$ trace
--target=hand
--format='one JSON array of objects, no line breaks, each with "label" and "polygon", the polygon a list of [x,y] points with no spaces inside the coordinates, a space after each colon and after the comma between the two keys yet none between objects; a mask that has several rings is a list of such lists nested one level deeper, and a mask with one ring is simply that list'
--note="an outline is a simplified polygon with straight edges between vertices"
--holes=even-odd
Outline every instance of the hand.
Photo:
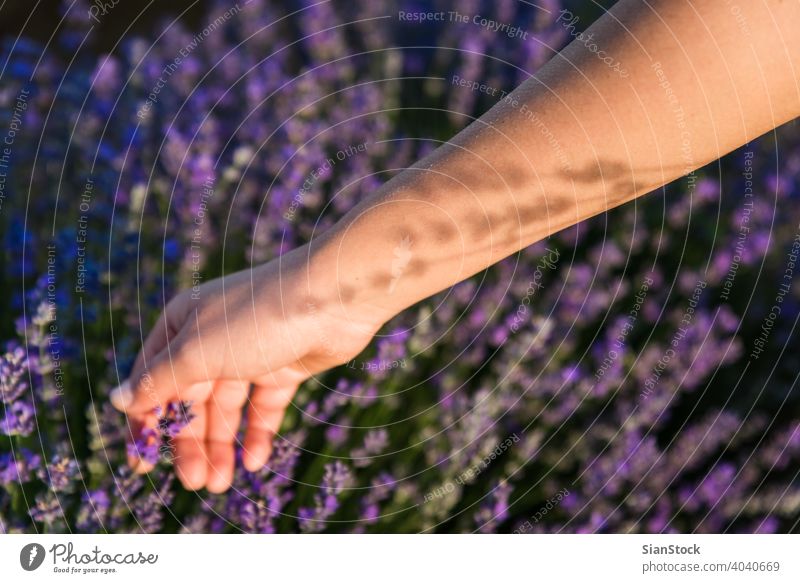
[{"label": "hand", "polygon": [[[153,428],[157,422],[156,408],[163,410],[170,401],[192,401],[193,420],[174,438],[176,475],[187,489],[196,490],[205,486],[210,492],[223,492],[231,485],[234,470],[236,435],[247,403],[247,423],[243,446],[243,466],[252,472],[262,467],[271,455],[273,437],[278,432],[285,412],[300,384],[310,376],[353,359],[364,349],[384,321],[368,309],[354,309],[337,298],[334,270],[311,268],[308,249],[304,246],[266,264],[206,283],[195,290],[184,291],[171,300],[144,343],[128,380],[112,392],[111,403],[128,415],[131,439],[136,439],[145,427]],[[134,456],[129,461],[137,472],[150,471],[152,465]]]}]

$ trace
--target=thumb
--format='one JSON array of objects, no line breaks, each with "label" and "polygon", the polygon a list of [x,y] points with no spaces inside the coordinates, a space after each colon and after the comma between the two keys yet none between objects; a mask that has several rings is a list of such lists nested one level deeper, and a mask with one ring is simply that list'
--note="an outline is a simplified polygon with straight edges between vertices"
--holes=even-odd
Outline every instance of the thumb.
[{"label": "thumb", "polygon": [[141,364],[135,367],[130,377],[111,392],[110,397],[113,406],[128,415],[141,416],[157,407],[163,410],[169,402],[176,400],[191,400],[192,396],[188,393],[193,384],[204,380],[202,373],[205,367],[199,366],[199,355],[192,349],[184,333],[181,333],[160,352],[145,365]]}]

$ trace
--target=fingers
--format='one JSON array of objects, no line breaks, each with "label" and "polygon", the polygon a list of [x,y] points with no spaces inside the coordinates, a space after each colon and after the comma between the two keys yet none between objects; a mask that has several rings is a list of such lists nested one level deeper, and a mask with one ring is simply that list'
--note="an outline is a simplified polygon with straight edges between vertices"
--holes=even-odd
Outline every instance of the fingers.
[{"label": "fingers", "polygon": [[258,385],[254,389],[251,397],[247,415],[247,428],[244,442],[243,461],[244,467],[249,471],[257,471],[265,465],[271,455],[273,439],[279,430],[287,408],[296,392],[298,385],[293,385],[283,388],[277,388],[273,386]]},{"label": "fingers", "polygon": [[[174,464],[177,475],[182,485],[188,490],[197,490],[205,486],[207,479],[208,458],[205,445],[207,429],[206,403],[199,403],[192,410],[194,417],[190,423],[174,438]],[[209,393],[213,382],[206,382]]]},{"label": "fingers", "polygon": [[[128,457],[128,463],[135,473],[146,473],[152,470],[158,460],[165,451],[165,435],[159,427],[159,417],[156,411],[149,411],[142,415],[131,415],[126,418],[130,430],[127,441]],[[174,445],[176,450],[185,448],[185,444],[177,444],[182,440],[187,440],[197,434],[201,445],[205,438],[205,402],[213,387],[213,382],[204,382],[191,386],[187,392],[197,397],[198,403],[193,403],[191,410],[193,418],[181,431],[170,445]],[[183,457],[190,461],[192,457],[189,452],[184,452]],[[203,468],[205,468],[205,455],[202,454]],[[178,454],[176,453],[176,467]],[[204,478],[200,485],[204,485]]]},{"label": "fingers", "polygon": [[247,397],[250,382],[242,381],[218,381],[210,399],[207,404],[207,419],[206,450],[208,461],[206,488],[213,493],[220,493],[228,489],[232,483],[235,463],[235,452],[236,436],[241,421],[243,404]]},{"label": "fingers", "polygon": [[261,410],[252,403],[248,409],[248,422],[243,451],[243,465],[247,470],[252,472],[257,471],[265,465],[272,452],[272,442],[279,429],[285,414],[285,409],[271,410]]},{"label": "fingers", "polygon": [[137,419],[128,418],[128,427],[129,431],[126,440],[127,459],[129,466],[136,473],[146,473],[153,469],[152,448],[158,448],[157,418],[156,414],[151,413]]}]

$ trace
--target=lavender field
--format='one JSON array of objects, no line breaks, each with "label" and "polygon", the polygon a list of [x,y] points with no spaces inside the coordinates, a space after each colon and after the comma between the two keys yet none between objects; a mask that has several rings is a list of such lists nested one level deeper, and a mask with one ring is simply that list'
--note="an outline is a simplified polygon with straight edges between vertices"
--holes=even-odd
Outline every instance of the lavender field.
[{"label": "lavender field", "polygon": [[0,290],[0,532],[499,532],[506,533],[800,532],[800,406],[798,337],[800,249],[800,126],[789,124],[665,188],[543,241],[394,318],[360,357],[305,384],[297,394],[267,467],[251,474],[238,464],[233,488],[224,494],[184,491],[173,475],[169,442],[191,413],[175,405],[145,445],[158,467],[148,475],[134,475],[125,465],[127,422],[108,402],[108,392],[129,374],[144,336],[174,292],[278,256],[325,230],[368,193],[463,128],[536,70],[573,37],[557,0],[540,1],[543,10],[515,0],[460,1],[458,11],[483,17],[465,22],[413,22],[397,17],[404,8],[452,11],[452,2],[332,2],[255,0],[211,3],[200,28],[168,19],[146,36],[126,35],[108,55],[91,49],[95,22],[114,15],[83,1],[64,3],[64,19],[50,43],[8,37],[0,49]]}]

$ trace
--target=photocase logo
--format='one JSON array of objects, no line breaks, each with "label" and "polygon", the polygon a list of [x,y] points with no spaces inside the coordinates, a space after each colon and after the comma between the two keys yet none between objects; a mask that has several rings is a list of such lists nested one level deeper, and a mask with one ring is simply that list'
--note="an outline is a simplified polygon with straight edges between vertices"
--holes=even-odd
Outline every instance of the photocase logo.
[{"label": "photocase logo", "polygon": [[27,571],[33,571],[40,567],[44,560],[46,552],[43,546],[37,543],[30,543],[23,547],[20,553],[20,563],[23,569]]}]

